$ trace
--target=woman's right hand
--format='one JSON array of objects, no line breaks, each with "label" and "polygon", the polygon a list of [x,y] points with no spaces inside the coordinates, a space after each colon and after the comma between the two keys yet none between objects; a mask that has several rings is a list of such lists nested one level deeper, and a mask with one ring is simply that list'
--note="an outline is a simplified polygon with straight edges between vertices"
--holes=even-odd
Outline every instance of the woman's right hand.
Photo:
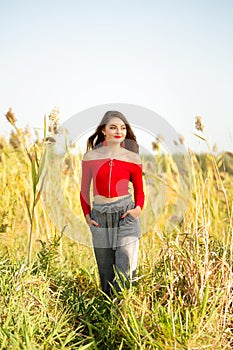
[{"label": "woman's right hand", "polygon": [[87,214],[86,217],[86,221],[89,226],[93,225],[97,227],[101,227],[100,226],[96,221],[91,218],[89,214]]}]

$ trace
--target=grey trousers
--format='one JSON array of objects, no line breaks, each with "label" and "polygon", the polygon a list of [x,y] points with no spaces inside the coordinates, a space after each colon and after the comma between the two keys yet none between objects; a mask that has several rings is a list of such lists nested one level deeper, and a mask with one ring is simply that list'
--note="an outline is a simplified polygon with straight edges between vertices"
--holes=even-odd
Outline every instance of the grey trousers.
[{"label": "grey trousers", "polygon": [[118,292],[120,288],[119,282],[125,287],[125,282],[130,282],[135,277],[138,257],[139,241],[141,233],[140,222],[139,218],[135,219],[132,215],[128,214],[123,220],[121,217],[127,210],[136,207],[130,194],[128,196],[111,203],[99,204],[93,203],[91,214],[91,216],[100,226],[90,226],[95,254],[99,272],[102,289],[106,294],[111,295],[111,284]]}]

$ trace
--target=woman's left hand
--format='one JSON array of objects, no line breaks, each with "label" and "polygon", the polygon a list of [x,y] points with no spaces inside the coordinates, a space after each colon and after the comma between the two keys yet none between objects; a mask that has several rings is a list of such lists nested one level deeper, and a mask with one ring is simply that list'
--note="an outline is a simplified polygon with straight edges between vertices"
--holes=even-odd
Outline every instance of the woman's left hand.
[{"label": "woman's left hand", "polygon": [[138,218],[141,212],[141,208],[142,207],[138,206],[134,208],[126,211],[121,217],[121,218],[125,218],[128,214],[132,215],[136,220]]}]

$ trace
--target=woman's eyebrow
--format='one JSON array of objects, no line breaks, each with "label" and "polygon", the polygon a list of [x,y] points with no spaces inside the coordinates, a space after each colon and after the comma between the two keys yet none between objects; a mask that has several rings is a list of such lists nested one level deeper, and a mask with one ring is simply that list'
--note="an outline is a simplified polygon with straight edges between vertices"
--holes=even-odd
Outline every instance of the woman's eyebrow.
[{"label": "woman's eyebrow", "polygon": [[[120,124],[111,124],[108,126],[116,126]],[[125,124],[121,124],[119,125],[121,126],[125,126]]]}]

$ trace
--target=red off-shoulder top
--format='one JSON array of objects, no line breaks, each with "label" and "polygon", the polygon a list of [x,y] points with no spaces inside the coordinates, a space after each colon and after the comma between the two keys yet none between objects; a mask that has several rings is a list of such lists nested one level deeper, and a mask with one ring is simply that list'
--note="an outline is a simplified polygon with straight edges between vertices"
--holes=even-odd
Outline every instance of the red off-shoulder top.
[{"label": "red off-shoulder top", "polygon": [[132,181],[134,190],[134,196],[135,206],[139,206],[142,208],[144,204],[144,197],[142,175],[142,164],[138,164],[113,158],[104,158],[106,159],[86,160],[82,160],[82,176],[80,198],[82,209],[85,216],[91,212],[90,201],[90,187],[92,179],[93,181],[93,195],[101,195],[110,198],[129,194],[128,187],[129,181]]}]

